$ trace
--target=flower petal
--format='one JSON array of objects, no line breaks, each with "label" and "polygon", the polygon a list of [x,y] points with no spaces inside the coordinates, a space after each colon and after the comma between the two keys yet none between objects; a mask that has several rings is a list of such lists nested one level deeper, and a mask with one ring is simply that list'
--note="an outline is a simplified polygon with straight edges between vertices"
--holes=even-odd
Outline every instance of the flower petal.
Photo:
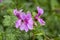
[{"label": "flower petal", "polygon": [[20,26],[20,30],[25,30],[27,33],[29,29],[28,28],[26,24],[24,23]]},{"label": "flower petal", "polygon": [[13,9],[15,10],[13,12],[15,16],[17,13],[17,9]]},{"label": "flower petal", "polygon": [[31,12],[28,11],[27,13],[27,17],[31,18]]},{"label": "flower petal", "polygon": [[22,19],[21,18],[20,16],[21,10],[19,11],[16,9],[15,8],[13,12],[15,16],[17,16],[18,19]]},{"label": "flower petal", "polygon": [[33,26],[29,24],[27,24],[28,27],[31,31],[33,28]]},{"label": "flower petal", "polygon": [[23,10],[24,9],[19,10],[19,11],[16,9],[14,9],[13,12],[16,17],[17,14],[21,14]]},{"label": "flower petal", "polygon": [[17,29],[21,24],[21,20],[19,20],[21,19],[17,20],[15,25]]},{"label": "flower petal", "polygon": [[27,31],[28,33],[28,29],[29,30],[27,26],[25,28],[26,33]]},{"label": "flower petal", "polygon": [[29,21],[28,19],[28,23],[32,25],[33,25],[33,20],[32,17]]},{"label": "flower petal", "polygon": [[31,14],[32,13],[28,11],[26,17],[28,20],[32,18]]},{"label": "flower petal", "polygon": [[45,25],[45,21],[44,20],[40,18],[40,20],[38,17],[38,20],[41,25]]},{"label": "flower petal", "polygon": [[42,15],[44,13],[43,9],[38,6],[37,8],[38,14],[38,16]]},{"label": "flower petal", "polygon": [[29,20],[27,25],[30,30],[34,29],[33,28],[33,20],[31,19]]},{"label": "flower petal", "polygon": [[26,15],[23,11],[20,16],[22,20],[24,20],[26,16]]},{"label": "flower petal", "polygon": [[21,26],[20,25],[20,30],[24,30],[26,26],[23,22]]}]

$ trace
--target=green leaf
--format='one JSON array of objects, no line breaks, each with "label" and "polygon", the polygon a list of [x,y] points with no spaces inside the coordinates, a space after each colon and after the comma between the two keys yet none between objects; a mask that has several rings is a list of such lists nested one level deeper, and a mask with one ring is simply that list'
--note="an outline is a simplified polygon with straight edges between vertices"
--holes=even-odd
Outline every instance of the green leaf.
[{"label": "green leaf", "polygon": [[4,16],[3,25],[6,26],[13,26],[14,25],[17,18],[16,17],[12,15],[13,16],[6,15]]}]

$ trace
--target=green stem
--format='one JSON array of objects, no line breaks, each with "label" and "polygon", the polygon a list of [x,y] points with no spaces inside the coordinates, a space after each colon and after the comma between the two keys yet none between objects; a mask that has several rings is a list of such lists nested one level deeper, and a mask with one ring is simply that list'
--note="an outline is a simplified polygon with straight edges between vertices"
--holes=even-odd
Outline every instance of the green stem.
[{"label": "green stem", "polygon": [[29,40],[31,40],[30,33],[30,31],[28,32],[29,36]]},{"label": "green stem", "polygon": [[35,36],[33,32],[32,40],[35,40]]}]

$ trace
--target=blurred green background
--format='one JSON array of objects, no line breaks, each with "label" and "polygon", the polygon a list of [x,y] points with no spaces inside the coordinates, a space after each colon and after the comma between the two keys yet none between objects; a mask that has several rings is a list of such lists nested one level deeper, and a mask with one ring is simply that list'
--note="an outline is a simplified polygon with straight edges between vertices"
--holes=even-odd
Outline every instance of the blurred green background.
[{"label": "blurred green background", "polygon": [[[2,0],[2,2],[0,2],[0,40],[60,40],[60,0]],[[32,12],[32,16],[33,15],[37,14],[34,12],[37,12],[36,7],[39,6],[44,9],[44,13],[41,17],[45,20],[46,24],[45,26],[37,26],[37,27],[34,31],[34,32],[36,35],[35,34],[34,39],[32,39],[33,35],[32,37],[33,34],[31,32],[25,33],[27,32],[22,32],[18,29],[15,28],[15,22],[17,19],[13,14],[13,9],[17,8],[18,9],[24,9],[25,12],[29,10],[30,11]]]}]

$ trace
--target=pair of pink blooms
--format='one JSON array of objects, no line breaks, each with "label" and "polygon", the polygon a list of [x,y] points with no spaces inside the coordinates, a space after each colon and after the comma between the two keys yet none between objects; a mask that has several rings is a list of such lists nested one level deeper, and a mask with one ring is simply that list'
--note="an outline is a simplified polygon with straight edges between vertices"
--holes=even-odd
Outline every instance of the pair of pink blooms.
[{"label": "pair of pink blooms", "polygon": [[[19,10],[15,9],[14,8],[14,12],[13,10],[15,17],[16,15],[18,19],[15,24],[16,28],[20,28],[20,30],[25,30],[27,32],[30,30],[34,29],[33,28],[34,21],[33,20],[30,12],[29,11],[26,13],[21,10],[17,11]],[[43,21],[44,20],[38,17],[41,16],[43,13],[44,12],[43,9],[42,9],[38,7],[37,8],[38,14],[35,16],[35,20],[36,18],[41,25],[45,25],[45,22]]]}]

